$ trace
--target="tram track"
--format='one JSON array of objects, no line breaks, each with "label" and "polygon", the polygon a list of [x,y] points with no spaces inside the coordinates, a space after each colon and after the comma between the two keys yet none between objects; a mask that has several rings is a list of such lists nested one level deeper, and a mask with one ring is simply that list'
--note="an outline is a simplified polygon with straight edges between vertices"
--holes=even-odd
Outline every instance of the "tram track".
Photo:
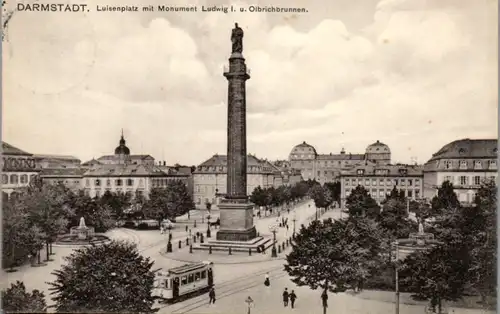
[{"label": "tram track", "polygon": [[[286,276],[286,273],[282,273],[283,265],[279,266],[270,267],[265,269],[245,276],[241,276],[233,279],[227,280],[215,285],[217,295],[218,299],[229,296],[248,289],[263,284],[263,279],[260,277],[269,272],[269,278],[274,279]],[[171,304],[165,304],[159,307],[160,311],[162,309],[173,308],[172,314],[188,313],[188,312],[201,307],[207,304],[206,294],[203,294],[183,302]],[[175,307],[180,305],[180,307]]]}]

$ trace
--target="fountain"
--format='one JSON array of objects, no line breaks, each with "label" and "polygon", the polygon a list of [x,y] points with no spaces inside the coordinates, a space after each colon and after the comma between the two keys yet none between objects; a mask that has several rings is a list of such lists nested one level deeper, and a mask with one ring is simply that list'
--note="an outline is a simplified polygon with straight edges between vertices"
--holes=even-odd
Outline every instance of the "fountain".
[{"label": "fountain", "polygon": [[440,242],[434,239],[434,234],[424,232],[424,228],[422,222],[419,222],[418,233],[410,233],[409,238],[407,239],[399,239],[398,242],[400,258],[403,259],[410,254],[417,251],[423,251],[428,249],[440,243]]},{"label": "fountain", "polygon": [[96,234],[94,227],[90,227],[86,226],[84,217],[81,217],[80,220],[79,225],[70,228],[70,233],[58,237],[55,243],[56,246],[75,245],[79,245],[100,244],[105,243],[111,241],[107,236],[100,234]]}]

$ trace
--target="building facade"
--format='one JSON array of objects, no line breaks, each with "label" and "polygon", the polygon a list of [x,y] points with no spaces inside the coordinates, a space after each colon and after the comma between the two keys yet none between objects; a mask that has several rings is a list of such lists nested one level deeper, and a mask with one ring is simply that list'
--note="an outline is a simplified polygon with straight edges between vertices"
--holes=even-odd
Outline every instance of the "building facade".
[{"label": "building facade", "polygon": [[415,200],[423,197],[423,182],[424,180],[423,167],[416,165],[391,165],[386,164],[382,165],[358,166],[350,170],[342,171],[340,179],[341,185],[341,194],[342,206],[345,206],[345,200],[357,186],[363,186],[380,205],[385,198],[395,186],[398,190],[404,191],[406,197]]},{"label": "building facade", "polygon": [[35,159],[36,163],[40,168],[44,169],[48,168],[52,169],[71,168],[79,168],[81,164],[81,160],[73,156],[59,155],[50,155],[34,154],[33,157]]},{"label": "building facade", "polygon": [[447,144],[434,154],[430,160],[424,165],[424,196],[430,200],[436,195],[439,187],[446,181],[452,183],[459,200],[464,205],[471,204],[474,200],[475,194],[483,182],[487,180],[497,180],[498,172],[497,163],[498,157],[497,152],[498,140],[494,139],[461,139]]},{"label": "building facade", "polygon": [[40,171],[39,175],[43,183],[54,184],[54,185],[61,184],[65,185],[68,188],[75,192],[83,188],[83,176],[86,170],[81,168],[47,168]]},{"label": "building facade", "polygon": [[2,142],[2,189],[3,199],[7,199],[12,193],[21,188],[27,187],[32,180],[37,176],[40,171],[40,167],[37,166],[36,161],[32,154],[24,151],[5,142]]},{"label": "building facade", "polygon": [[303,180],[315,180],[323,184],[327,182],[333,182],[339,180],[341,172],[363,164],[378,165],[390,164],[391,158],[391,153],[389,147],[385,144],[378,141],[368,146],[364,154],[356,154],[346,153],[344,149],[338,154],[318,154],[315,148],[311,145],[305,142],[295,146],[289,154],[289,159],[290,167],[301,171]]},{"label": "building facade", "polygon": [[[194,186],[193,197],[195,203],[198,208],[204,208],[206,203],[209,202],[217,206],[226,193],[227,177],[227,156],[216,154],[198,166],[193,173],[193,182]],[[247,195],[250,195],[256,187],[260,186],[266,188],[273,186],[277,187],[284,184],[283,178],[279,169],[268,161],[260,159],[252,155],[247,155]]]}]

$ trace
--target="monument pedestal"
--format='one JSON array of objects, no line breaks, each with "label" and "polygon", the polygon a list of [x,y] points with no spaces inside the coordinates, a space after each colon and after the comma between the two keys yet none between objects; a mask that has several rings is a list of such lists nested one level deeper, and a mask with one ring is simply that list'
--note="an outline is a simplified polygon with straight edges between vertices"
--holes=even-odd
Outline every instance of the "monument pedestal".
[{"label": "monument pedestal", "polygon": [[219,241],[240,241],[244,242],[249,241],[257,237],[257,233],[254,225],[253,224],[253,204],[245,202],[233,202],[224,200],[219,206],[221,226],[217,233],[216,238]]}]

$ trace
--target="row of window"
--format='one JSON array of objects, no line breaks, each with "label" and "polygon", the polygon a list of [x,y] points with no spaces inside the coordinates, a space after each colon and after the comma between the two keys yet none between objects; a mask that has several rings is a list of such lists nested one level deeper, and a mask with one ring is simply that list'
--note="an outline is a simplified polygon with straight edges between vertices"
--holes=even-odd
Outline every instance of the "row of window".
[{"label": "row of window", "polygon": [[[473,163],[473,168],[476,169],[483,169],[483,165],[488,167],[486,168],[490,169],[496,169],[497,165],[497,161],[495,160],[483,161],[479,160],[475,160]],[[459,163],[459,169],[468,169],[468,161],[466,160],[460,160]],[[448,169],[453,169],[453,162],[450,160],[446,161],[445,162],[445,168]]]},{"label": "row of window", "polygon": [[152,179],[152,187],[163,187],[167,186],[168,182],[170,182],[174,180],[180,180],[176,178],[163,178],[161,179]]},{"label": "row of window", "polygon": [[6,174],[2,174],[2,184],[6,185],[7,184],[19,184],[19,183],[23,184],[27,184],[32,180],[33,180],[36,175],[33,175],[35,174],[29,176],[25,174],[19,175],[15,174],[11,174],[10,176]]},{"label": "row of window", "polygon": [[[134,192],[135,191],[129,190],[131,189],[125,191],[121,189],[117,189],[113,191],[115,192],[118,193],[124,193],[130,198],[132,198],[134,194]],[[96,197],[100,197],[107,191],[112,192],[112,190],[110,188],[106,188],[104,191],[100,190],[95,190],[95,195]],[[142,190],[137,190],[136,192],[135,190],[136,195],[142,196],[144,195],[144,191]],[[85,194],[89,196],[90,194],[90,189],[85,189]]]},{"label": "row of window", "polygon": [[[369,190],[369,192],[372,198],[385,198],[389,193],[390,195],[391,190],[387,189],[378,189],[380,190],[374,189]],[[421,194],[419,189],[414,189],[416,190],[406,190],[405,192],[405,196],[411,198],[419,198]],[[352,190],[351,189],[347,189],[345,190],[346,196],[349,196]]]},{"label": "row of window", "polygon": [[375,186],[379,185],[380,186],[390,186],[394,185],[407,186],[418,186],[422,183],[420,179],[406,179],[402,178],[398,179],[389,179],[391,178],[383,179],[374,179],[376,178],[371,179],[365,178],[366,179],[358,178],[345,178],[345,186],[355,186],[359,185],[370,186],[370,185]]},{"label": "row of window", "polygon": [[[114,185],[117,186],[125,186],[123,185],[129,186],[133,186],[134,184],[134,180],[132,179],[125,179],[127,180],[119,179],[115,179],[114,181]],[[104,184],[104,180],[98,179],[94,179],[94,185],[97,186],[101,186]],[[106,179],[105,182],[106,186],[112,186],[112,180],[110,179]],[[86,187],[90,186],[90,179],[86,179]],[[143,179],[139,179],[139,184],[141,187],[144,183]]]},{"label": "row of window", "polygon": [[486,176],[456,176],[458,177],[452,176],[446,176],[443,178],[443,182],[448,181],[453,184],[456,185],[480,185],[486,180],[490,180],[495,181],[496,177],[494,176],[484,177]]}]

